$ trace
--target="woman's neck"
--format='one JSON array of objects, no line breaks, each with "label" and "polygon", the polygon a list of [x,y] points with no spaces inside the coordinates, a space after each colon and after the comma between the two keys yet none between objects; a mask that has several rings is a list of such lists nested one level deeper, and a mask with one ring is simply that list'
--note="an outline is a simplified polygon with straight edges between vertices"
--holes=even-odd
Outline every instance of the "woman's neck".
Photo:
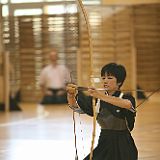
[{"label": "woman's neck", "polygon": [[118,88],[114,88],[116,89],[110,90],[107,91],[108,95],[112,95],[117,91],[121,89]]}]

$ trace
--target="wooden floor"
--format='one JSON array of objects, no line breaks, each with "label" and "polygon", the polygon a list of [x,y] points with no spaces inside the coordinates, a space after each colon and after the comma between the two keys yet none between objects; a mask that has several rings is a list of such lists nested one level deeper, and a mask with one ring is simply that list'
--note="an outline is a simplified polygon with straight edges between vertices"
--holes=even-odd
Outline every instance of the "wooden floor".
[{"label": "wooden floor", "polygon": [[[43,107],[36,104],[25,104],[21,104],[22,112],[10,112],[8,113],[0,112],[0,160],[75,160],[74,136],[73,131],[73,126],[72,111],[65,105],[59,105],[47,106]],[[138,109],[135,129],[132,133],[139,151],[139,160],[160,160],[160,103],[159,94],[152,97]],[[89,152],[90,148],[91,137],[92,131],[92,119],[84,115],[80,116],[76,114],[75,116],[76,120],[77,146],[78,150],[79,160],[82,160],[85,155]],[[96,145],[97,141],[99,132],[99,127],[97,124]]]}]

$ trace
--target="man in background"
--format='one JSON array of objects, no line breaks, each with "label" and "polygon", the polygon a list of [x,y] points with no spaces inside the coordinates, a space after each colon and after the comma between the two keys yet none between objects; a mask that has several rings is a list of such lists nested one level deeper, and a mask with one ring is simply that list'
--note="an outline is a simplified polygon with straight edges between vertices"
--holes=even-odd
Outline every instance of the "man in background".
[{"label": "man in background", "polygon": [[65,89],[66,83],[67,83],[71,81],[71,78],[70,73],[68,69],[65,65],[61,65],[57,64],[57,53],[55,49],[52,49],[49,55],[50,60],[50,64],[43,68],[40,75],[40,86],[42,91],[43,97],[41,104],[60,104],[67,103],[67,97]]}]

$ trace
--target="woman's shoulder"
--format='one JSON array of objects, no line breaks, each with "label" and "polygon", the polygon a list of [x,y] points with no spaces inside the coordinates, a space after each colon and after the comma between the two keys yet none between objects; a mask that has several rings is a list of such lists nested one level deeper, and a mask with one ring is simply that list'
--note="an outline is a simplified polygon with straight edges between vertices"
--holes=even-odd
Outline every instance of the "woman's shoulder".
[{"label": "woman's shoulder", "polygon": [[126,99],[130,100],[134,108],[136,104],[135,97],[130,93],[125,93],[123,96],[124,99]]},{"label": "woman's shoulder", "polygon": [[124,93],[123,98],[128,99],[135,99],[135,97],[130,93]]}]

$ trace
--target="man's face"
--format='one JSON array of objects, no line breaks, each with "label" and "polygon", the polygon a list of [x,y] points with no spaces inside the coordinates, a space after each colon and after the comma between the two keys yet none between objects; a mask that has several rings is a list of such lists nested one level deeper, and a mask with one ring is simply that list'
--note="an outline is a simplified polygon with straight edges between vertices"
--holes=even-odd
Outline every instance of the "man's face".
[{"label": "man's face", "polygon": [[57,60],[57,53],[54,51],[53,50],[50,54],[50,59],[52,62],[56,62]]}]

